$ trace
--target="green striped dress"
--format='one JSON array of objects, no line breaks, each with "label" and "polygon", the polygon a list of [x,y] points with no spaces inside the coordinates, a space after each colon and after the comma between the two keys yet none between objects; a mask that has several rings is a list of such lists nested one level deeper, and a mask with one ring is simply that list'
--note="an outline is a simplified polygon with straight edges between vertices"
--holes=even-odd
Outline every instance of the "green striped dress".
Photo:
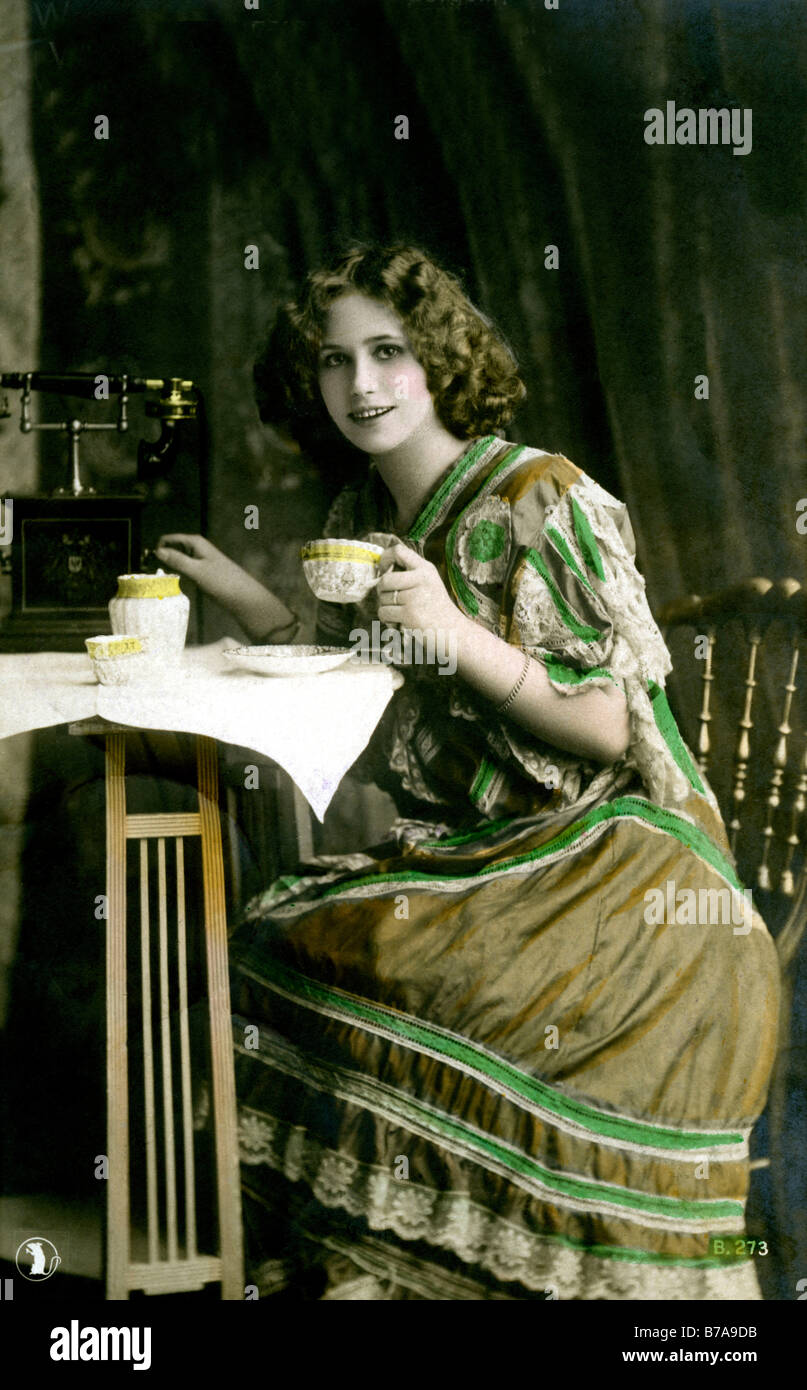
[{"label": "green striped dress", "polygon": [[[779,974],[772,940],[739,881],[715,800],[680,736],[663,692],[670,656],[648,609],[626,508],[564,457],[489,437],[475,440],[430,496],[404,541],[436,565],[460,610],[544,664],[554,688],[571,699],[591,685],[616,682],[630,706],[631,742],[625,759],[604,768],[542,743],[436,665],[412,664],[358,768],[394,794],[400,815],[381,848],[312,865],[275,883],[251,903],[231,942],[236,1074],[249,1277],[265,1295],[283,1289],[314,1299],[758,1299],[753,1262],[734,1256],[744,1231],[749,1134],[763,1107],[775,1050]],[[329,535],[386,540],[390,531],[387,492],[372,472],[363,486],[340,495],[329,521]],[[342,641],[375,617],[372,596],[363,606],[319,605],[320,640]]]}]

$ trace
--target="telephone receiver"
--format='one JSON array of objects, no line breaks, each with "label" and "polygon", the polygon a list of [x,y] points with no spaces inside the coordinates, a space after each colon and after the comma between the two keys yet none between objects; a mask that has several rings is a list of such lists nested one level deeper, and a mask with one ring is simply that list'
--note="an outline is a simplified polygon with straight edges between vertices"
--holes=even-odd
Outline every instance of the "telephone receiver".
[{"label": "telephone receiver", "polygon": [[158,439],[154,443],[144,439],[139,442],[137,454],[137,471],[138,481],[147,482],[165,474],[177,449],[176,426],[180,421],[195,417],[204,410],[201,394],[191,381],[171,378],[160,383],[160,394],[157,401],[148,400],[145,407],[147,415],[160,420],[161,427]]},{"label": "telephone receiver", "polygon": [[[48,430],[67,432],[69,440],[68,457],[70,475],[67,488],[56,489],[57,495],[77,497],[94,494],[94,489],[85,487],[81,480],[79,462],[79,439],[87,431],[115,429],[122,434],[128,430],[127,406],[130,394],[158,392],[156,400],[150,399],[145,402],[146,415],[161,421],[161,433],[156,441],[141,440],[138,446],[137,480],[145,483],[166,472],[177,446],[176,425],[183,420],[196,418],[202,403],[201,394],[192,381],[179,378],[145,378],[90,372],[71,372],[55,374],[40,372],[0,373],[0,387],[22,390],[20,428],[23,433]],[[50,392],[90,400],[118,399],[118,413],[116,422],[96,423],[74,419],[51,423],[33,423],[30,412],[32,391]],[[1,413],[7,416],[11,413],[6,406]]]}]

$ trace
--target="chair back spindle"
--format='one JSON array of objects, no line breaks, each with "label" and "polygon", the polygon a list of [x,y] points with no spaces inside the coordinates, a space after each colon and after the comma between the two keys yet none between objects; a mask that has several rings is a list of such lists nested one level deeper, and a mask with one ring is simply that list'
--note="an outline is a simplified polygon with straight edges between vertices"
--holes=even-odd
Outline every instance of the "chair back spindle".
[{"label": "chair back spindle", "polygon": [[697,764],[700,771],[707,774],[711,748],[709,725],[713,718],[710,707],[711,697],[711,685],[714,679],[713,670],[713,657],[716,640],[715,628],[711,628],[707,635],[707,648],[702,675],[702,702],[699,717],[699,727],[697,749]]},{"label": "chair back spindle", "polygon": [[791,655],[789,678],[784,687],[785,693],[781,720],[777,730],[778,736],[773,758],[773,769],[767,801],[768,809],[767,821],[763,831],[762,856],[758,873],[758,887],[768,890],[772,887],[768,862],[772,841],[775,833],[774,822],[781,799],[780,793],[788,758],[788,739],[792,731],[789,721],[793,696],[796,690],[795,679],[799,660],[798,638],[794,637]]},{"label": "chair back spindle", "polygon": [[800,843],[800,829],[807,801],[807,734],[804,735],[804,750],[800,762],[799,773],[792,804],[789,833],[786,839],[787,851],[780,886],[783,893],[789,897],[795,894],[795,884],[792,866],[794,855]]},{"label": "chair back spindle", "polygon": [[[777,581],[756,577],[703,597],[694,594],[669,604],[658,613],[663,630],[687,626],[708,637],[699,679],[699,709],[696,727],[697,766],[710,778],[720,804],[724,807],[729,840],[743,883],[754,883],[766,896],[764,913],[783,923],[775,938],[782,962],[793,960],[807,921],[807,855],[804,838],[807,803],[807,709],[798,685],[801,646],[807,634],[807,590],[794,578]],[[733,667],[738,640],[742,640],[744,671],[733,751],[729,751],[727,722],[736,699],[726,677]],[[803,751],[797,769],[793,763],[794,731],[804,735]],[[786,646],[771,630],[784,626],[789,640]],[[717,636],[723,652],[722,663],[717,658]],[[781,669],[776,696],[775,666]],[[769,757],[767,771],[761,760]]]},{"label": "chair back spindle", "polygon": [[757,685],[755,677],[758,651],[762,639],[760,629],[755,627],[747,633],[749,650],[744,683],[745,689],[743,710],[738,723],[739,730],[734,757],[734,775],[732,793],[733,814],[728,827],[732,851],[736,856],[738,838],[741,827],[741,814],[746,795],[746,782],[751,752],[751,732],[753,728],[752,710],[754,695]]}]

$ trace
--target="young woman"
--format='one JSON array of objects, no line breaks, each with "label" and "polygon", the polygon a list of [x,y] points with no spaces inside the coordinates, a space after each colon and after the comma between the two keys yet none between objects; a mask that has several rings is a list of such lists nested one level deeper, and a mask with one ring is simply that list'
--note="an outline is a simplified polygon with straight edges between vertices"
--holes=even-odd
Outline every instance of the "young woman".
[{"label": "young woman", "polygon": [[[678,732],[663,692],[671,660],[647,606],[626,508],[563,456],[507,442],[500,433],[525,392],[508,347],[453,279],[416,248],[357,249],[308,278],[299,301],[281,310],[257,382],[275,411],[313,426],[322,410],[369,464],[365,479],[336,498],[325,534],[383,541],[385,574],[364,606],[319,605],[318,640],[340,642],[371,621],[442,632],[456,645],[456,675],[411,665],[362,763],[396,798],[400,813],[387,845],[278,882],[252,903],[232,942],[232,985],[250,1278],[266,1292],[288,1286],[300,1297],[334,1299],[759,1298],[751,1263],[725,1263],[712,1237],[743,1234],[750,1130],[763,1107],[775,1049],[778,979],[775,949],[762,921],[743,896],[717,806]],[[288,641],[299,625],[286,607],[199,537],[163,537],[159,558],[222,600],[255,640]],[[245,1046],[247,1025],[258,1024],[258,1048]]]}]

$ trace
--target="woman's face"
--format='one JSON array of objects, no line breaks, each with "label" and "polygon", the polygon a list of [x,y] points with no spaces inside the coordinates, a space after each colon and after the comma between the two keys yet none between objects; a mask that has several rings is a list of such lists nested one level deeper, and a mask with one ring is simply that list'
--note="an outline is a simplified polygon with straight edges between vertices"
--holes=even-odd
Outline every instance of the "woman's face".
[{"label": "woman's face", "polygon": [[361,293],[349,293],[332,303],[325,323],[318,365],[318,379],[325,407],[342,434],[358,448],[374,456],[388,453],[416,435],[427,434],[432,426],[440,427],[426,382],[426,374],[409,345],[401,319],[384,304]]}]

